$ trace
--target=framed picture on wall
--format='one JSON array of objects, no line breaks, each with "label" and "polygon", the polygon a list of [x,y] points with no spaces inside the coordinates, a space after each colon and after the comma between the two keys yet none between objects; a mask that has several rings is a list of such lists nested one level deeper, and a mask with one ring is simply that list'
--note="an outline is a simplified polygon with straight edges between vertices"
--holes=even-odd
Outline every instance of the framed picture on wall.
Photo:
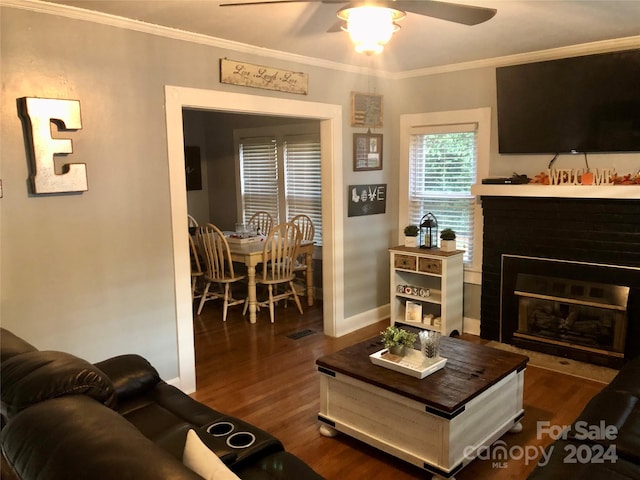
[{"label": "framed picture on wall", "polygon": [[355,171],[382,170],[382,156],[383,138],[382,134],[360,133],[356,133],[353,137],[353,167]]},{"label": "framed picture on wall", "polygon": [[357,92],[351,92],[351,127],[380,128],[383,126],[383,95],[361,93]]}]

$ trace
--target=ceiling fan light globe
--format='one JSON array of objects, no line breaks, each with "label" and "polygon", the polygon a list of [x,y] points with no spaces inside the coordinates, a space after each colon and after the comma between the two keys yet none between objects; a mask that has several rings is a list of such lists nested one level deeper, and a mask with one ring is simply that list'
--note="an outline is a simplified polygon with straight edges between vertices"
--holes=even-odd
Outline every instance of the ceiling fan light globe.
[{"label": "ceiling fan light globe", "polygon": [[349,33],[357,53],[376,54],[380,53],[396,31],[400,28],[394,21],[399,20],[405,17],[405,13],[401,11],[385,7],[369,6],[363,6],[343,9],[338,12],[338,17],[347,22],[345,27],[342,28]]}]

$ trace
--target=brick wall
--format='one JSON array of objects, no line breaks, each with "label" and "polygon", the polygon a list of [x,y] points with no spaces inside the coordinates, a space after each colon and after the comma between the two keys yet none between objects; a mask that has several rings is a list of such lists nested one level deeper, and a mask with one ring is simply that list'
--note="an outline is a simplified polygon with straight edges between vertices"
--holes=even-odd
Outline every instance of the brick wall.
[{"label": "brick wall", "polygon": [[[500,306],[501,254],[509,254],[615,265],[640,267],[640,200],[501,197],[482,197],[484,221],[482,289],[481,302],[481,338],[498,340],[500,336]],[[640,272],[630,274],[631,287],[640,288]]]}]

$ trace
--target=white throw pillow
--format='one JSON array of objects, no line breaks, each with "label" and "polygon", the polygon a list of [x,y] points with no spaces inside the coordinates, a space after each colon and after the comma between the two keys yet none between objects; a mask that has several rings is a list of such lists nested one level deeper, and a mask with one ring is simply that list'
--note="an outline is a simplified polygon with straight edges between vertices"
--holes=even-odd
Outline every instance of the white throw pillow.
[{"label": "white throw pillow", "polygon": [[216,454],[209,449],[202,441],[194,430],[189,430],[187,434],[185,446],[183,454],[183,464],[191,470],[202,477],[207,480],[240,480],[219,458]]}]

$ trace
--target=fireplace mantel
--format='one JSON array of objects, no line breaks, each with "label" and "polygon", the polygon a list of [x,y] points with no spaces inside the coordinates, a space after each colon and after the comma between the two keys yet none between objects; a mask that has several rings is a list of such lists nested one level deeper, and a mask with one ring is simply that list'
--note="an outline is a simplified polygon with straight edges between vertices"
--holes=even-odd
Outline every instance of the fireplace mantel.
[{"label": "fireplace mantel", "polygon": [[547,198],[580,198],[603,199],[618,199],[631,200],[636,199],[640,200],[640,186],[626,185],[592,186],[574,185],[555,185],[551,186],[547,185],[532,184],[516,185],[499,185],[477,184],[472,186],[471,193],[480,196],[536,197]]}]

